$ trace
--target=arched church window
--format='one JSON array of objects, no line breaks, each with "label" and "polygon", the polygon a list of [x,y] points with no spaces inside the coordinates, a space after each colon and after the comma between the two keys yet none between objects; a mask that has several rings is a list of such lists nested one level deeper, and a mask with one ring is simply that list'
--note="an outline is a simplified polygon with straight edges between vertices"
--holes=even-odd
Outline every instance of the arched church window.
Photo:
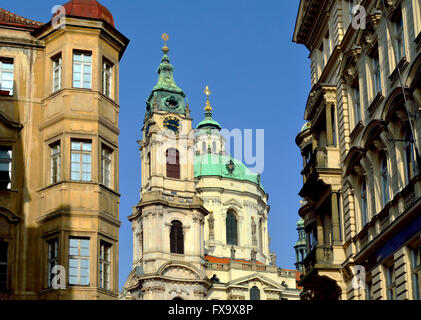
[{"label": "arched church window", "polygon": [[250,300],[260,300],[260,290],[255,286],[253,286],[250,290]]},{"label": "arched church window", "polygon": [[364,179],[361,186],[361,212],[362,226],[363,228],[366,224],[368,219],[368,214],[367,195],[367,187],[366,180]]},{"label": "arched church window", "polygon": [[171,253],[180,254],[184,254],[184,241],[183,226],[181,222],[179,221],[173,221],[171,225],[170,238],[170,247]]},{"label": "arched church window", "polygon": [[383,206],[385,206],[389,201],[389,181],[387,163],[387,157],[385,153],[383,152],[381,156],[381,161],[380,172],[381,178],[382,196]]},{"label": "arched church window", "polygon": [[237,219],[234,213],[235,212],[230,211],[227,213],[226,222],[226,240],[228,245],[236,245],[238,244],[237,233]]},{"label": "arched church window", "polygon": [[406,128],[404,137],[405,141],[404,147],[405,167],[405,174],[406,182],[409,183],[412,179],[414,177],[416,165],[416,161],[414,145],[414,141],[411,129],[410,128]]},{"label": "arched church window", "polygon": [[167,177],[176,179],[180,179],[180,168],[179,155],[179,151],[175,149],[172,148],[167,150],[166,157],[166,167]]},{"label": "arched church window", "polygon": [[212,152],[215,153],[216,153],[217,147],[215,140],[212,144]]}]

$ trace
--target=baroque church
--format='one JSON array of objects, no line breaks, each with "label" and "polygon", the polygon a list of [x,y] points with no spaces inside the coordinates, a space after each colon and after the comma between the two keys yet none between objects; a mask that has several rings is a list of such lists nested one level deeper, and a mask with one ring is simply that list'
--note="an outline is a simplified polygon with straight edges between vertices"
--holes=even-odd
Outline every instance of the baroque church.
[{"label": "baroque church", "polygon": [[[299,273],[294,270],[281,269],[276,266],[276,255],[270,251],[270,240],[268,232],[269,196],[265,193],[259,174],[252,174],[242,162],[231,157],[225,147],[225,140],[221,132],[221,125],[213,119],[212,108],[209,100],[210,90],[206,87],[205,118],[194,129],[185,92],[175,84],[173,76],[174,69],[168,57],[169,50],[166,43],[163,48],[163,57],[158,69],[158,81],[147,100],[140,144],[141,158],[141,199],[128,218],[132,224],[133,240],[133,262],[132,269],[120,295],[120,299],[139,300],[298,300],[300,291],[296,284]],[[169,39],[164,33],[163,40]]]}]

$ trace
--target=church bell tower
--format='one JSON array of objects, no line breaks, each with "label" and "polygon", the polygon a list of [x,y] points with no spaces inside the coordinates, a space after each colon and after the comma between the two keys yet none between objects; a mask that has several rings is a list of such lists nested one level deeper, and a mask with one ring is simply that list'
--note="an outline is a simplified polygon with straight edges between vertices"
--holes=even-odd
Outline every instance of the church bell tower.
[{"label": "church bell tower", "polygon": [[204,221],[208,211],[204,208],[202,200],[196,196],[194,173],[194,137],[190,112],[185,93],[176,84],[173,77],[174,68],[170,63],[168,55],[169,49],[166,44],[169,35],[164,34],[163,58],[158,69],[158,81],[146,102],[146,110],[142,132],[143,138],[140,142],[141,162],[141,199],[129,219],[132,223],[133,239],[133,269],[124,287],[133,299],[152,300],[185,299],[190,300],[198,300],[207,298],[207,291],[211,284],[205,275],[204,246]]}]

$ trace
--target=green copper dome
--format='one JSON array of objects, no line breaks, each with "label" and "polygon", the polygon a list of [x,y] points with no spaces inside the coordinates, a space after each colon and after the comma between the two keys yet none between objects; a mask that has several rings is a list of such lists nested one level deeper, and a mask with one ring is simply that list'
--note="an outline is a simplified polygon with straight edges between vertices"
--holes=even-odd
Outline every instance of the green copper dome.
[{"label": "green copper dome", "polygon": [[173,74],[174,68],[170,63],[168,55],[168,48],[164,47],[163,52],[164,54],[157,72],[158,72],[158,82],[154,87],[146,103],[146,116],[149,116],[152,111],[162,111],[180,114],[186,114],[186,106],[185,99],[186,95],[182,89],[176,85]]},{"label": "green copper dome", "polygon": [[304,227],[304,221],[301,217],[297,223],[297,227]]},{"label": "green copper dome", "polygon": [[216,129],[221,130],[221,128],[220,124],[216,121],[211,118],[213,117],[204,117],[206,118],[197,125],[197,129]]},{"label": "green copper dome", "polygon": [[311,128],[311,124],[308,122],[304,124],[300,131],[300,132],[304,132],[306,130]]},{"label": "green copper dome", "polygon": [[224,178],[228,178],[241,181],[248,181],[257,184],[263,191],[264,189],[261,183],[259,174],[253,174],[242,162],[237,160],[233,158],[228,155],[224,155],[208,153],[209,154],[196,155],[194,162],[194,174],[196,178],[207,176],[216,176]]}]

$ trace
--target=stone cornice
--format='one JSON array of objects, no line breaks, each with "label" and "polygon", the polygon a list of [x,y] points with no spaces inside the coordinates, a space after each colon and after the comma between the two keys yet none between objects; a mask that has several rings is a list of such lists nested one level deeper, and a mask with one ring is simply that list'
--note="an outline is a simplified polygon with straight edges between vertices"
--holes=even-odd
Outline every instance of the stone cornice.
[{"label": "stone cornice", "polygon": [[20,123],[13,121],[10,119],[0,111],[0,121],[4,123],[7,127],[18,131],[22,129],[23,127],[24,126]]}]

